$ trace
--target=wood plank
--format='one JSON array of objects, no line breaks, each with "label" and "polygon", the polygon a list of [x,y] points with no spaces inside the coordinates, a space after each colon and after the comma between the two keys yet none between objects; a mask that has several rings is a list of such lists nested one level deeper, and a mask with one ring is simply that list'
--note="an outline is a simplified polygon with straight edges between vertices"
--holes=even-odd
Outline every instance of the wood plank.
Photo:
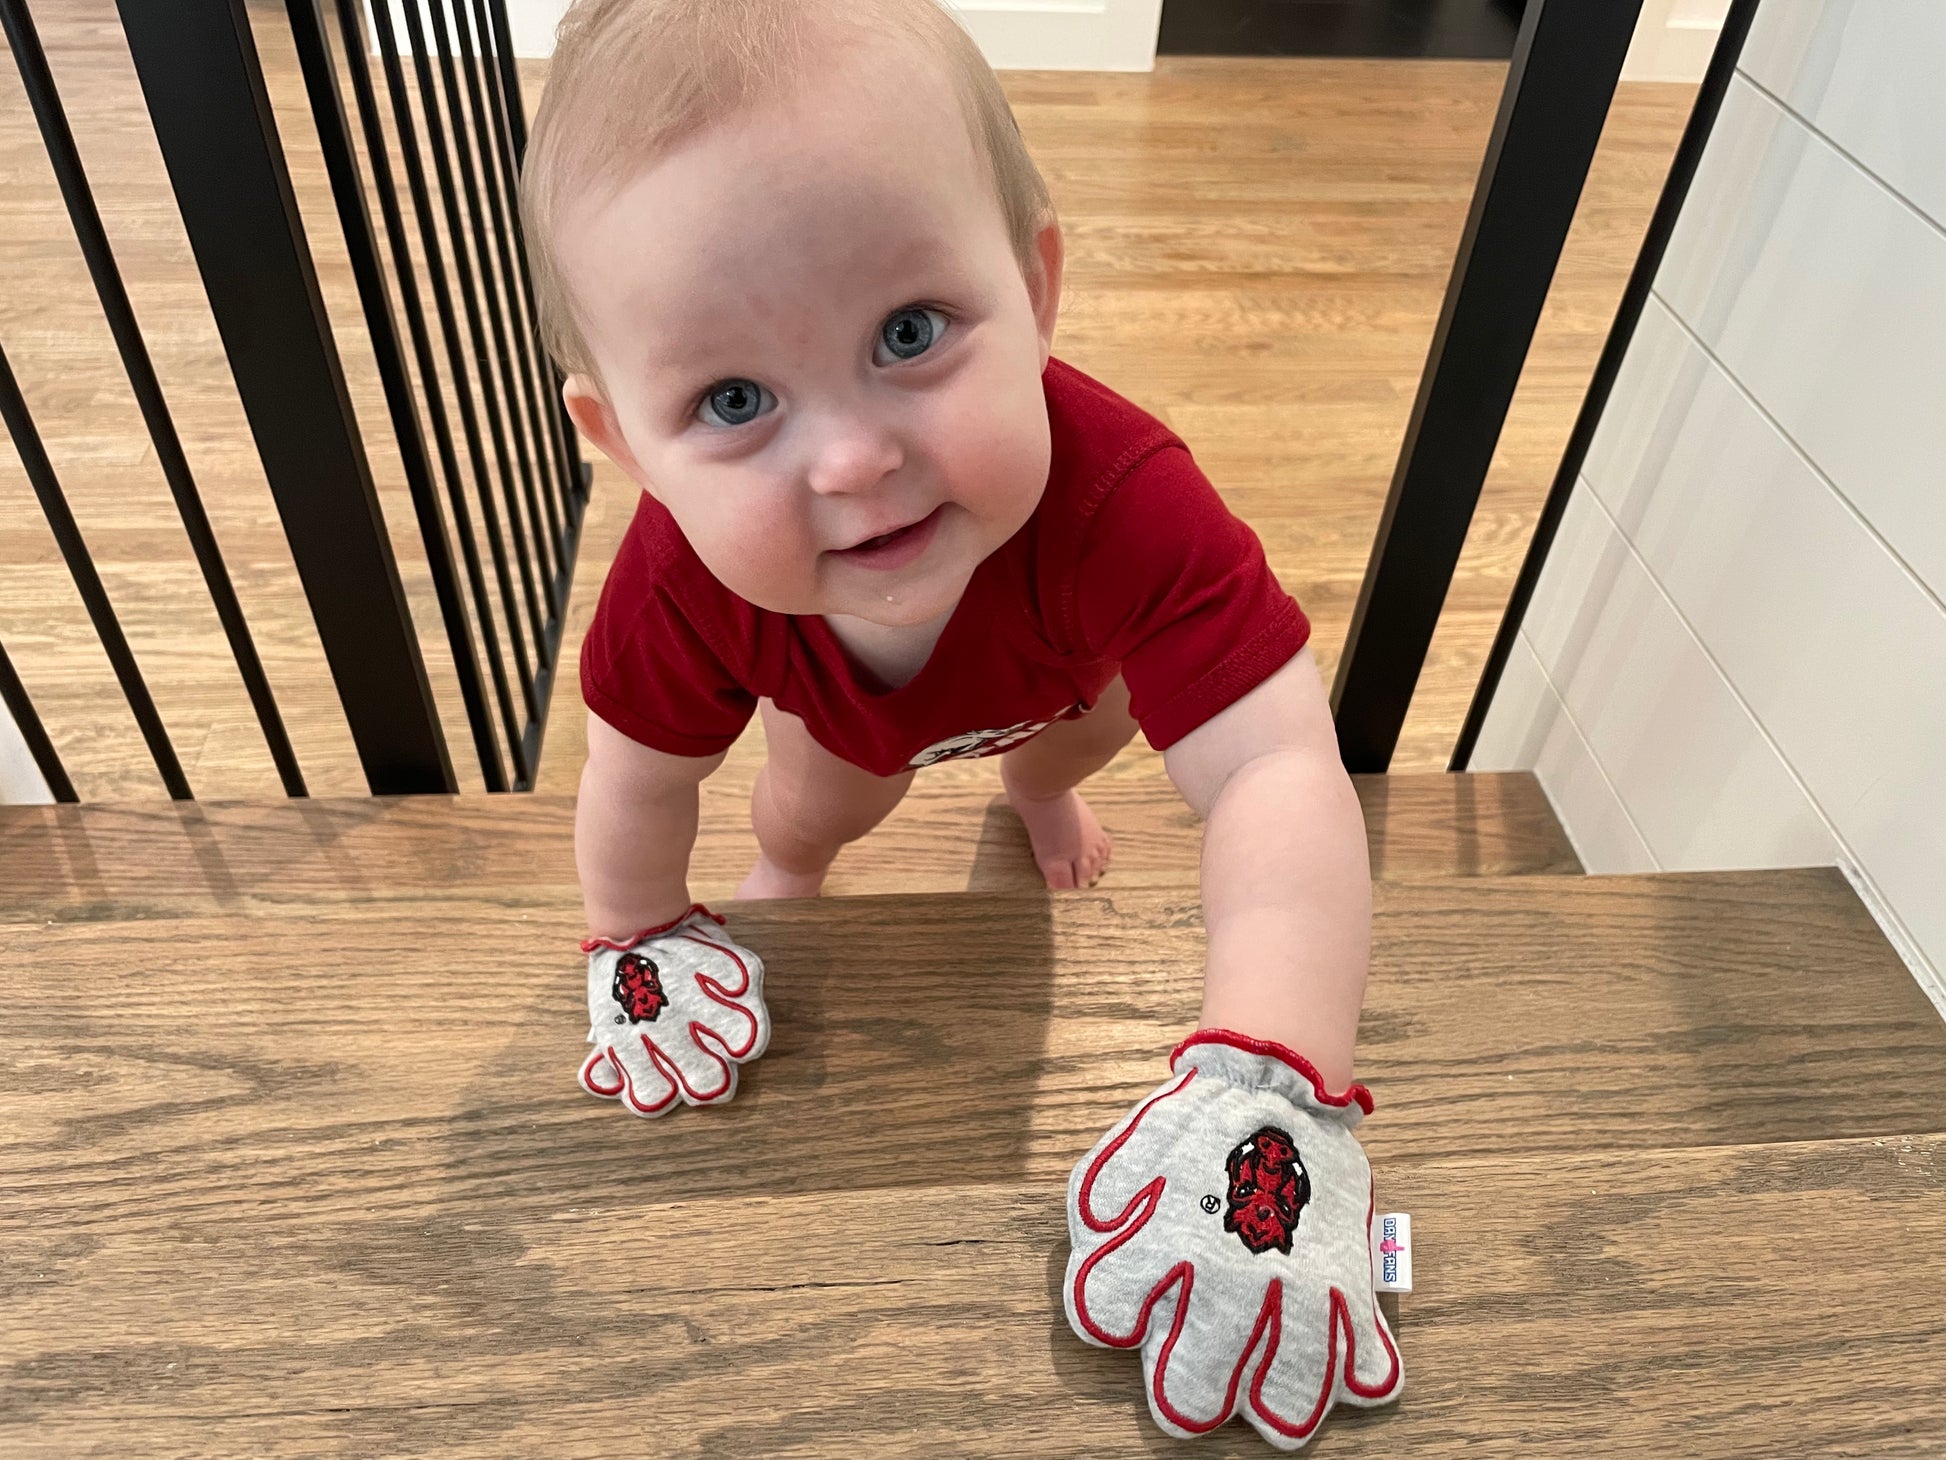
[{"label": "wood plank", "polygon": [[[0,1154],[0,1184],[55,1224],[167,1226],[213,1206],[241,1213],[301,1191],[326,1204],[379,1213],[420,1203],[419,1176],[461,1152],[454,1178],[499,1203],[548,1205],[617,1138],[616,1115],[574,1086],[587,1024],[572,913],[542,906],[399,903],[304,913],[11,927],[0,942],[0,1018],[17,1074],[0,1093],[0,1118],[20,1143]],[[1946,1029],[1836,872],[1387,884],[1382,891],[1359,1063],[1381,1106],[1367,1138],[1375,1159],[1516,1155],[1946,1131]],[[892,1161],[931,1181],[1052,1179],[1161,1074],[1167,1051],[1196,1021],[1202,938],[1194,897],[1138,890],[1117,895],[884,897],[737,905],[730,927],[766,958],[774,1042],[729,1110],[657,1124],[634,1176],[671,1201],[714,1193],[742,1162],[767,1169],[772,1192],[848,1189]],[[106,1194],[140,1189],[139,1210],[102,1206]]]},{"label": "wood plank", "polygon": [[[510,1212],[436,1169],[420,1210],[369,1217],[293,1198],[272,1211],[199,1211],[171,1232],[36,1232],[11,1244],[29,1278],[6,1291],[0,1441],[13,1454],[371,1455],[613,1455],[652,1430],[656,1454],[676,1457],[1175,1454],[1147,1417],[1134,1357],[1087,1348],[1069,1334],[1056,1295],[1067,1248],[1061,1186],[937,1182],[885,1168],[869,1183],[803,1198],[769,1196],[758,1178],[736,1193],[670,1203],[625,1173],[662,1131],[614,1117],[618,1138],[546,1207]],[[1946,1280],[1946,1138],[1933,1135],[1786,1145],[1396,1163],[1379,1168],[1381,1201],[1414,1211],[1419,1290],[1399,1302],[1406,1389],[1396,1408],[1334,1414],[1317,1442],[1328,1455],[1461,1457],[1471,1455],[1757,1457],[1780,1455],[1936,1456],[1946,1442],[1946,1310],[1915,1295]],[[1204,1439],[1195,1453],[1256,1460],[1272,1451],[1237,1424]]]},{"label": "wood plank", "polygon": [[[1114,896],[884,898],[739,906],[733,926],[768,955],[778,1038],[731,1107],[639,1122],[578,1092],[579,976],[557,917],[485,904],[462,923],[442,904],[0,930],[0,1021],[9,1031],[0,1097],[0,1447],[11,1453],[611,1453],[653,1425],[662,1452],[683,1455],[1092,1455],[1166,1446],[1147,1423],[1131,1359],[1081,1347],[1058,1314],[1063,1178],[1074,1157],[1162,1073],[1162,1053],[1194,1014],[1194,902],[1140,890]],[[1482,1444],[1544,1454],[1932,1454],[1946,1441],[1946,1311],[1915,1297],[1946,1285],[1946,1033],[1834,873],[1399,883],[1383,888],[1364,1064],[1380,1105],[1365,1131],[1382,1201],[1416,1215],[1421,1290],[1403,1304],[1407,1394],[1397,1409],[1332,1421],[1332,1453],[1456,1455]],[[1216,1454],[1264,1454],[1240,1429],[1207,1443]]]},{"label": "wood plank", "polygon": [[[475,797],[335,798],[279,802],[0,807],[0,920],[146,917],[256,905],[278,908],[319,901],[491,895],[559,899],[575,889],[571,797]],[[1355,777],[1366,814],[1374,875],[1381,878],[1579,872],[1579,862],[1532,774]],[[841,856],[829,886],[832,893],[1034,891],[1040,884],[1022,824],[1000,796],[990,768],[978,781],[923,778],[887,824]],[[1124,775],[1091,782],[1089,794],[1117,842],[1107,889],[1196,884],[1200,824],[1166,780]],[[692,869],[692,891],[711,902],[727,900],[755,857],[743,787],[713,786]]]}]

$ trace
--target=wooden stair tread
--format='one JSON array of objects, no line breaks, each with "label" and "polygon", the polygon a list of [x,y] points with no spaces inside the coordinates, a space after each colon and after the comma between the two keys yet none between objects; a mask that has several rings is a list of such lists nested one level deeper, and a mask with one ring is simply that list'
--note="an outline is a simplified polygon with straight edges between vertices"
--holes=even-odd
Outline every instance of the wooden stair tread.
[{"label": "wooden stair tread", "polygon": [[[1375,1157],[1478,1155],[1815,1139],[1946,1129],[1946,1028],[1839,875],[1809,871],[1387,884],[1379,893],[1358,1067],[1384,1111],[1366,1132]],[[985,1175],[1056,1174],[1159,1075],[1166,1051],[1195,1021],[1200,996],[1201,918],[1193,895],[1143,889],[1123,894],[868,897],[735,905],[729,926],[765,957],[775,1034],[736,1108],[770,1111],[750,1150],[778,1157],[821,1131],[874,1161],[893,1137],[869,1138],[879,1100],[898,1103],[913,1147],[958,1147],[952,1162],[997,1161]],[[122,1086],[146,1101],[203,1088],[231,1058],[244,1085],[280,1089],[312,1109],[325,1097],[378,1103],[358,1121],[467,1106],[489,1121],[577,1120],[586,1114],[570,1081],[586,1026],[573,908],[481,904],[457,920],[452,902],[397,903],[296,913],[7,927],[0,955],[0,1024],[56,1061],[77,1038],[110,1049],[113,1028],[134,1019],[145,1040],[71,1097],[78,1115]],[[78,994],[98,970],[140,969],[111,979],[107,1016]],[[292,1047],[278,1031],[291,1018],[319,1026]],[[713,1129],[690,1121],[703,1155],[716,1148]],[[682,1170],[661,1175],[671,1194],[689,1194]],[[473,1071],[483,1082],[469,1093],[450,1072]],[[695,1171],[704,1191],[719,1175],[705,1164]],[[497,1052],[475,1071],[479,1046]]]},{"label": "wooden stair tread", "polygon": [[[32,1379],[11,1384],[0,1439],[42,1453],[605,1455],[652,1425],[657,1454],[706,1457],[963,1455],[1085,1457],[1176,1452],[1149,1420],[1133,1355],[1087,1348],[1068,1333],[1057,1294],[1067,1247],[1062,1187],[937,1182],[882,1167],[875,1183],[799,1197],[716,1196],[670,1205],[647,1176],[657,1128],[632,1124],[610,1136],[581,1189],[556,1189],[551,1206],[504,1213],[469,1182],[464,1148],[439,1151],[424,1209],[367,1216],[310,1201],[208,1215],[174,1232],[32,1233],[11,1248],[37,1280],[8,1295],[7,1359]],[[1414,1211],[1418,1291],[1401,1300],[1405,1391],[1396,1407],[1334,1412],[1316,1442],[1343,1456],[1595,1455],[1935,1457],[1946,1428],[1946,1321],[1918,1286],[1946,1252],[1946,1137],[1391,1164],[1379,1170],[1381,1200]],[[1252,1460],[1274,1453],[1238,1423],[1200,1440],[1196,1453]],[[176,1268],[157,1304],[160,1264]]]},{"label": "wooden stair tread", "polygon": [[[737,905],[731,926],[766,955],[777,1035],[730,1107],[640,1122],[574,1088],[583,1016],[572,907],[427,901],[123,923],[17,924],[0,931],[0,1009],[14,1068],[0,1087],[0,1239],[20,1280],[0,1286],[0,1360],[18,1377],[0,1408],[0,1439],[157,1449],[469,1449],[559,1454],[652,1419],[680,1454],[1092,1454],[1153,1443],[1131,1358],[1088,1350],[1068,1336],[1051,1291],[1063,1261],[1062,1184],[1073,1159],[1163,1073],[1167,1048],[1195,1018],[1199,927],[1193,895],[1140,889],[1116,894],[886,897]],[[1412,1210],[1420,1237],[1421,1292],[1404,1301],[1404,1406],[1332,1421],[1334,1454],[1452,1453],[1483,1440],[1565,1455],[1641,1444],[1684,1455],[1935,1450],[1946,1433],[1946,1314],[1915,1297],[1946,1282],[1946,1030],[1835,871],[1470,880],[1383,885],[1361,1067],[1379,1102],[1363,1133],[1383,1203]],[[1259,1455],[1261,1442],[1238,1429],[1212,1452]]]},{"label": "wooden stair tread", "polygon": [[[553,898],[574,887],[571,796],[478,796],[0,807],[0,919],[156,916],[236,907],[489,893]],[[1355,777],[1366,811],[1375,875],[1388,879],[1450,875],[1578,872],[1580,867],[1533,776],[1512,774]],[[888,823],[842,856],[828,885],[831,893],[1032,891],[1040,884],[1019,819],[985,785],[922,780]],[[1093,782],[1090,795],[1118,842],[1107,888],[1194,885],[1200,836],[1197,820],[1164,779],[1124,775]],[[712,903],[727,898],[756,855],[740,800],[706,786],[704,826],[693,861],[692,891]]]}]

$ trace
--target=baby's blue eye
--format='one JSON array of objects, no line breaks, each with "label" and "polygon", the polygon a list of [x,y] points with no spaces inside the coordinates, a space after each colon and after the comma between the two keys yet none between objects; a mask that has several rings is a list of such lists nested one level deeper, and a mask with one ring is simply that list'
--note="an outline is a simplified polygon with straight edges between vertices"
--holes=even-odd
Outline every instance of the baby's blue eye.
[{"label": "baby's blue eye", "polygon": [[946,331],[948,322],[946,316],[938,310],[915,306],[902,309],[889,317],[881,328],[879,343],[882,348],[874,352],[879,364],[892,363],[882,357],[887,354],[898,361],[915,358],[929,350]]},{"label": "baby's blue eye", "polygon": [[733,379],[718,382],[707,391],[695,412],[699,419],[712,426],[731,427],[745,424],[759,417],[775,407],[775,398],[758,383],[745,379]]}]

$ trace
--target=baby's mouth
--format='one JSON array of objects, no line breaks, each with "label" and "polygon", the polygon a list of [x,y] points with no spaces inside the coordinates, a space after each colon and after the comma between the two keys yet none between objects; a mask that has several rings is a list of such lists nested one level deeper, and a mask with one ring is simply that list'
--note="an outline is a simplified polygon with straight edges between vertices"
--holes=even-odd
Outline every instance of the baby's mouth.
[{"label": "baby's mouth", "polygon": [[868,567],[901,567],[921,554],[935,532],[942,508],[936,508],[922,519],[861,541],[848,548],[837,550],[835,555],[855,564]]},{"label": "baby's mouth", "polygon": [[907,524],[907,525],[862,541],[846,551],[868,551],[891,544],[904,534],[910,532],[917,524]]}]

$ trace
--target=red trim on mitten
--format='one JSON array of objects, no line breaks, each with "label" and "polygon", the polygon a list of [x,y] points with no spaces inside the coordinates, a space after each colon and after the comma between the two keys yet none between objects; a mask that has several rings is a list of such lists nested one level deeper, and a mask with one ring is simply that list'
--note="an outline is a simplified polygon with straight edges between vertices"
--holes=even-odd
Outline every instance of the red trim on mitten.
[{"label": "red trim on mitten", "polygon": [[624,940],[619,941],[599,936],[590,937],[581,943],[581,952],[590,954],[602,949],[625,952],[649,938],[664,934],[679,926],[694,915],[700,913],[722,926],[727,919],[714,913],[699,903],[693,905],[676,919],[659,926],[645,929]]},{"label": "red trim on mitten", "polygon": [[1282,1044],[1222,1029],[1204,1029],[1194,1033],[1175,1048],[1170,1058],[1172,1072],[1183,1053],[1194,1046],[1204,1044],[1223,1044],[1251,1053],[1275,1058],[1303,1076],[1312,1086],[1317,1099],[1327,1106],[1344,1107],[1356,1102],[1366,1115],[1373,1113],[1374,1105],[1369,1089],[1355,1082],[1341,1094],[1334,1095],[1327,1092],[1321,1074],[1306,1058]]},{"label": "red trim on mitten", "polygon": [[[679,1098],[680,1089],[672,1080],[666,1096],[652,1103],[645,1103],[637,1094],[627,1069],[613,1053],[612,1047],[604,1045],[588,1058],[582,1067],[580,1078],[583,1088],[592,1094],[605,1098],[622,1100],[639,1115],[657,1115]],[[604,1063],[612,1073],[613,1081],[604,1081],[597,1076],[597,1071]],[[655,1052],[650,1048],[651,1060],[655,1060]],[[660,1072],[663,1066],[658,1062],[657,1067]]]},{"label": "red trim on mitten", "polygon": [[[1330,1290],[1330,1337],[1325,1377],[1318,1402],[1303,1420],[1291,1420],[1273,1411],[1264,1400],[1262,1386],[1271,1369],[1281,1334],[1281,1327],[1272,1327],[1268,1348],[1258,1366],[1248,1392],[1252,1410],[1285,1437],[1303,1441],[1313,1432],[1330,1408],[1337,1357],[1341,1342],[1345,1352],[1344,1385],[1351,1393],[1368,1400],[1386,1400],[1397,1390],[1402,1378],[1402,1362],[1386,1324],[1376,1316],[1377,1294],[1367,1296],[1374,1311],[1374,1328],[1390,1363],[1388,1373],[1375,1384],[1363,1384],[1357,1377],[1358,1348],[1347,1297],[1335,1284]],[[1270,1284],[1280,1305],[1283,1294],[1280,1278]],[[1369,1228],[1375,1209],[1375,1196],[1368,1198],[1367,1224]],[[1253,1350],[1257,1340],[1254,1334],[1251,1341]],[[1271,1302],[1267,1295],[1266,1312]]]}]

